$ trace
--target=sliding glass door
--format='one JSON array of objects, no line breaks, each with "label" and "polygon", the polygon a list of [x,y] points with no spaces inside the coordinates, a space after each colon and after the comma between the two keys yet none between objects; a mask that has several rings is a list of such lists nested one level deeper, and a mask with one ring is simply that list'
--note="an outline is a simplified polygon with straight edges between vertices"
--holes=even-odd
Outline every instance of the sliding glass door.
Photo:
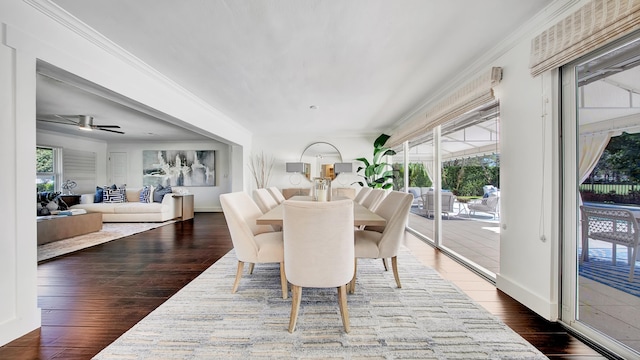
[{"label": "sliding glass door", "polygon": [[[414,197],[408,227],[415,233],[451,255],[468,264],[490,280],[494,280],[499,270],[500,189],[499,184],[499,104],[493,101],[431,130],[415,136],[408,144],[406,157],[402,148],[394,158],[395,166],[401,176],[408,172],[408,190]],[[404,189],[402,182],[395,188]]]},{"label": "sliding glass door", "polygon": [[631,276],[633,267],[638,268],[637,248],[640,231],[637,218],[640,218],[640,40],[628,39],[563,68],[563,116],[564,182],[563,277],[562,287],[563,321],[624,357],[640,357],[640,272]]}]

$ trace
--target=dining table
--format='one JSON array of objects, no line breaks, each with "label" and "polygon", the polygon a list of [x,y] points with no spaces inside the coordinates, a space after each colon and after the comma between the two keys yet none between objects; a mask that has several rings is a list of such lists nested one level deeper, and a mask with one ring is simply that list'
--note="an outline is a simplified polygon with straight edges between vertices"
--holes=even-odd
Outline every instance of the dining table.
[{"label": "dining table", "polygon": [[[358,203],[354,201],[353,203],[354,213],[354,225],[357,226],[386,226],[386,219]],[[256,225],[283,225],[283,205],[280,204],[256,219]],[[315,201],[312,196],[294,196],[288,200],[291,201]]]}]

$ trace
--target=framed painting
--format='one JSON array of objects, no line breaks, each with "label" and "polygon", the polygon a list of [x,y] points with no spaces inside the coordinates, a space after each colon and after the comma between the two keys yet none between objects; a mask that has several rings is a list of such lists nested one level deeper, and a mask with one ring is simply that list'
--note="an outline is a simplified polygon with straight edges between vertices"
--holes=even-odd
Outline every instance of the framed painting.
[{"label": "framed painting", "polygon": [[182,186],[188,187],[209,186],[216,186],[215,167],[215,150],[143,150],[143,185]]}]

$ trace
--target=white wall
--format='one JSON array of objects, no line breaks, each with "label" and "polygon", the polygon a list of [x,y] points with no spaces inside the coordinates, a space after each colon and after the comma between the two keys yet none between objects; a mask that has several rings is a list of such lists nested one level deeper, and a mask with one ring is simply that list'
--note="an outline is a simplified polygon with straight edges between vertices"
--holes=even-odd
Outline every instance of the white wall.
[{"label": "white wall", "polygon": [[525,38],[510,51],[496,61],[494,65],[503,67],[504,77],[496,92],[500,102],[501,219],[500,250],[500,272],[497,277],[497,287],[546,318],[556,320],[558,313],[558,299],[555,287],[557,275],[551,262],[558,244],[558,234],[551,234],[553,177],[559,176],[551,166],[552,146],[557,140],[552,137],[552,128],[559,120],[553,118],[551,103],[545,104],[547,116],[543,118],[543,108],[544,76],[532,78],[529,72],[528,62],[530,50],[529,38]]},{"label": "white wall", "polygon": [[[36,285],[37,265],[35,214],[35,202],[26,199],[34,199],[35,171],[35,107],[29,107],[29,88],[35,89],[35,61],[29,61],[28,56],[5,46],[0,46],[0,120],[1,124],[0,139],[0,161],[3,165],[3,176],[0,176],[0,185],[6,194],[3,205],[0,209],[0,227],[2,231],[0,238],[0,346],[15,338],[40,326],[40,312],[37,306],[37,289]],[[25,118],[30,117],[31,121],[16,122],[17,117]],[[15,77],[23,78],[21,86],[16,86]],[[0,4],[0,17],[5,14]],[[0,28],[0,38],[4,38],[2,30]],[[31,97],[32,103],[35,104],[35,98]]]},{"label": "white wall", "polygon": [[[37,267],[35,201],[24,201],[34,197],[36,130],[35,125],[36,59],[41,60],[173,117],[190,123],[211,135],[233,144],[240,149],[251,146],[251,133],[216,110],[144,64],[121,54],[122,50],[105,42],[93,42],[92,30],[80,27],[69,28],[75,21],[66,21],[64,13],[56,12],[48,1],[34,3],[21,0],[0,0],[0,111],[2,126],[0,134],[0,159],[4,165],[0,185],[12,195],[5,197],[4,206],[0,207],[0,222],[3,232],[0,243],[0,346],[40,326],[40,312],[37,306]],[[243,177],[242,157],[234,156],[229,166],[234,173]],[[61,18],[62,22],[55,21],[46,13]]]},{"label": "white wall", "polygon": [[[302,177],[300,184],[296,185],[297,180],[285,171],[285,163],[290,162],[298,162],[303,152],[307,146],[315,142],[326,142],[335,146],[341,153],[343,162],[354,162],[354,171],[360,163],[354,158],[365,157],[370,160],[373,155],[373,142],[380,134],[353,136],[340,136],[330,137],[311,134],[298,134],[294,136],[260,136],[256,133],[253,144],[253,154],[259,154],[263,152],[266,157],[273,157],[274,163],[270,184],[279,188],[288,188],[311,187],[311,183]],[[363,180],[354,174],[342,174],[332,182],[332,187],[349,187],[360,188],[359,184],[351,185],[355,181]],[[256,189],[256,184],[247,168],[247,183],[249,189]]]},{"label": "white wall", "polygon": [[[232,188],[230,178],[230,156],[229,151],[230,147],[226,144],[211,140],[212,141],[191,141],[186,143],[176,142],[113,143],[109,144],[107,152],[123,152],[127,154],[128,167],[127,172],[128,177],[125,183],[130,187],[138,187],[142,186],[143,163],[142,154],[143,150],[216,150],[216,186],[198,187],[186,187],[184,188],[194,195],[194,210],[197,212],[222,211],[219,200],[219,194],[230,192]],[[107,185],[110,181],[105,182]]]}]

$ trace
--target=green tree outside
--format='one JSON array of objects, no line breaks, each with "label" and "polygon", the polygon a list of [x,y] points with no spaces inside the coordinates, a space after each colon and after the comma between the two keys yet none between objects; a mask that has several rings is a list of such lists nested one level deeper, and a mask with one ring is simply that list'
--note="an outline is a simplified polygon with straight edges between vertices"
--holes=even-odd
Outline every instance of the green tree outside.
[{"label": "green tree outside", "polygon": [[53,150],[46,148],[36,148],[36,158],[37,162],[36,167],[36,173],[51,173],[54,171],[53,164]]},{"label": "green tree outside", "polygon": [[[47,173],[52,174],[54,171],[54,155],[53,149],[48,148],[44,148],[36,147],[36,173],[39,174]],[[53,191],[55,185],[53,181],[46,181],[44,182],[38,182],[36,185],[36,191]],[[38,178],[42,181],[42,176]]]},{"label": "green tree outside", "polygon": [[[474,197],[483,195],[483,187],[488,184],[500,188],[499,173],[500,171],[498,155],[488,155],[465,159],[460,159],[449,161],[443,163],[442,178],[442,188],[450,190],[457,196],[469,196]],[[431,187],[433,184],[427,173],[426,169],[423,163],[409,163],[409,187]],[[404,168],[402,163],[393,163],[394,171],[397,175],[394,181],[394,189],[398,190],[404,188]]]}]

